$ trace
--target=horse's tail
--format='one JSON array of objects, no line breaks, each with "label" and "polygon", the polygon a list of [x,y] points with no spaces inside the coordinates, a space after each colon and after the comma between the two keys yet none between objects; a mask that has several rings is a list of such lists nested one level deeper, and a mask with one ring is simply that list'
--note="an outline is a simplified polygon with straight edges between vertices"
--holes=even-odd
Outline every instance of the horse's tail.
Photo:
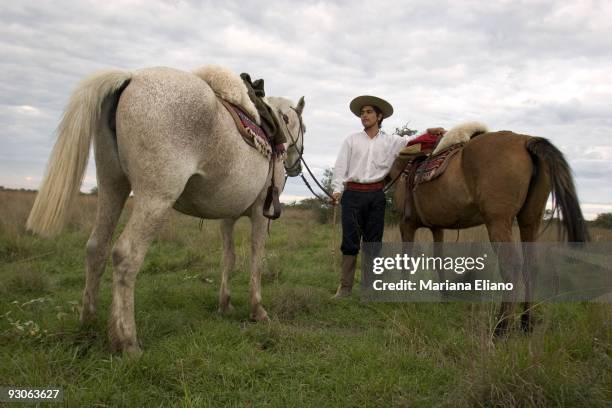
[{"label": "horse's tail", "polygon": [[585,221],[579,204],[570,167],[562,153],[547,139],[539,137],[533,137],[527,141],[526,148],[532,156],[536,170],[540,166],[544,166],[549,179],[550,186],[553,198],[553,214],[560,213],[562,217],[562,222],[568,235],[568,242],[584,242],[588,241],[588,234]]},{"label": "horse's tail", "polygon": [[44,180],[35,201],[26,223],[26,228],[40,235],[49,237],[58,234],[65,224],[68,211],[81,186],[89,155],[89,151],[92,137],[109,118],[102,118],[102,106],[106,100],[124,88],[130,81],[132,73],[112,70],[97,73],[81,82],[72,95],[57,130],[58,137],[49,160]]}]

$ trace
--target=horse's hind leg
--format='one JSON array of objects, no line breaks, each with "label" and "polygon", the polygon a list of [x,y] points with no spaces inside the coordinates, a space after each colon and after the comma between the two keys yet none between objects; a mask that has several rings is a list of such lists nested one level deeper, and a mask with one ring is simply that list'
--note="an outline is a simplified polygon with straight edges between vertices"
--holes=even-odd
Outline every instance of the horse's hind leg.
[{"label": "horse's hind leg", "polygon": [[[94,139],[95,147],[94,151],[96,163],[96,172],[98,181],[97,210],[96,218],[94,227],[86,246],[86,282],[83,294],[83,307],[81,313],[81,323],[85,325],[95,320],[100,280],[105,268],[110,250],[112,236],[131,188],[129,181],[121,167],[118,156],[115,135],[106,124],[101,124]],[[109,117],[111,108],[109,103],[105,103],[102,109],[102,117]]]},{"label": "horse's hind leg", "polygon": [[521,316],[521,328],[525,331],[530,331],[533,329],[532,308],[535,286],[535,281],[537,277],[537,264],[535,261],[536,252],[534,243],[536,240],[543,217],[547,200],[550,193],[550,186],[546,169],[543,167],[539,167],[531,181],[526,199],[517,216],[521,240],[523,244],[523,266],[522,271],[525,287],[525,301],[523,305],[523,313]]},{"label": "horse's hind leg", "polygon": [[[490,240],[497,255],[499,264],[499,269],[503,279],[507,283],[512,283],[515,289],[517,286],[517,279],[519,264],[520,262],[518,253],[512,242],[512,218],[497,218],[489,221],[486,224]],[[510,326],[510,321],[514,314],[516,297],[515,290],[504,291],[502,295],[502,302],[495,329],[495,333],[497,336],[505,334],[508,330]]]},{"label": "horse's hind leg", "polygon": [[130,191],[129,183],[124,176],[112,183],[108,183],[100,180],[97,201],[97,211],[95,225],[86,246],[86,282],[83,294],[83,305],[80,318],[82,324],[87,325],[96,320],[96,313],[100,280],[103,273],[110,250],[111,240],[123,207]]},{"label": "horse's hind leg", "polygon": [[225,313],[230,312],[233,308],[230,302],[230,297],[229,280],[235,265],[235,249],[233,237],[233,231],[236,220],[234,219],[225,219],[221,221],[221,230],[223,245],[223,258],[222,277],[219,296],[219,313]]},{"label": "horse's hind leg", "polygon": [[118,240],[112,251],[114,271],[113,276],[113,294],[109,332],[112,348],[117,351],[121,350],[131,356],[140,356],[140,348],[137,342],[136,329],[134,314],[134,290],[137,274],[152,240],[166,218],[169,210],[180,193],[179,191],[176,195],[136,195],[132,214],[125,229]]},{"label": "horse's hind leg", "polygon": [[534,242],[537,236],[540,224],[539,218],[536,222],[524,224],[519,220],[519,226],[523,252],[523,261],[522,272],[525,288],[525,300],[523,303],[523,312],[521,315],[521,327],[523,331],[529,332],[533,330],[532,307],[532,303],[534,299],[535,281],[537,277],[537,263],[535,262],[536,250],[534,246]]},{"label": "horse's hind leg", "polygon": [[548,190],[540,192],[539,200],[535,196],[537,191],[532,193],[519,213],[517,217],[523,249],[523,264],[522,271],[525,288],[525,301],[523,304],[523,313],[521,316],[521,328],[525,331],[531,331],[533,328],[532,307],[532,303],[534,299],[535,283],[537,276],[537,270],[535,242],[538,234],[545,208]]}]

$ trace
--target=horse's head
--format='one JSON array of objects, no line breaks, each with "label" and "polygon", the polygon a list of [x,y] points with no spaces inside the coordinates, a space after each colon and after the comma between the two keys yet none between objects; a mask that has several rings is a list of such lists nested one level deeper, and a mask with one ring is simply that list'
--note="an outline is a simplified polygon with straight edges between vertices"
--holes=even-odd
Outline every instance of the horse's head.
[{"label": "horse's head", "polygon": [[302,114],[305,104],[303,96],[295,107],[289,99],[274,97],[268,97],[267,102],[277,116],[279,123],[287,138],[286,150],[287,154],[285,161],[285,169],[288,176],[293,177],[297,176],[302,172],[301,159],[303,152],[303,148],[304,134],[306,129],[302,119]]}]

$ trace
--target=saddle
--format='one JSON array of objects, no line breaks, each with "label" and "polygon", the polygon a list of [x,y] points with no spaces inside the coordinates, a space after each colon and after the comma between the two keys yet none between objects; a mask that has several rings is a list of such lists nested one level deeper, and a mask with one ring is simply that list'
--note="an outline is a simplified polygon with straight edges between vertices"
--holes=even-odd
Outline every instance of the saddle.
[{"label": "saddle", "polygon": [[431,155],[424,161],[417,166],[414,177],[414,188],[420,184],[434,180],[443,174],[446,169],[451,158],[462,149],[465,143],[460,143],[452,145],[437,153]]},{"label": "saddle", "polygon": [[[215,65],[208,65],[195,70],[194,74],[206,82],[216,94],[220,102],[229,112],[236,125],[237,129],[246,143],[256,149],[269,160],[272,174],[272,180],[264,204],[263,212],[266,217],[273,219],[279,218],[281,212],[278,189],[274,184],[274,172],[276,159],[284,155],[284,145],[286,138],[273,111],[267,104],[263,98],[265,95],[263,79],[252,81],[249,75],[245,73],[238,76],[226,68]],[[269,209],[273,205],[273,214],[269,216]]]},{"label": "saddle", "polygon": [[412,160],[406,167],[403,172],[406,185],[406,197],[404,201],[404,219],[409,219],[412,214],[414,205],[414,197],[413,193],[419,185],[436,179],[442,175],[447,168],[451,158],[462,149],[465,143],[461,143],[452,145],[437,153],[429,155],[425,153],[418,154]]},{"label": "saddle", "polygon": [[263,128],[256,124],[254,120],[238,106],[234,105],[227,101],[219,98],[219,100],[229,112],[234,121],[239,132],[247,144],[255,148],[267,158],[271,160],[273,151],[271,142]]},{"label": "saddle", "polygon": [[248,73],[242,73],[240,76],[247,90],[248,96],[251,101],[254,105],[261,119],[261,126],[264,130],[274,148],[278,148],[287,142],[287,138],[275,114],[263,98],[265,97],[264,80],[260,79],[253,81]]},{"label": "saddle", "polygon": [[244,73],[239,76],[228,69],[217,65],[206,65],[195,70],[194,74],[206,82],[228,110],[235,122],[238,129],[247,143],[261,152],[266,158],[271,158],[273,151],[281,153],[284,149],[283,144],[287,139],[283,130],[275,114],[265,101],[264,79],[252,81],[249,75]]},{"label": "saddle", "polygon": [[[271,184],[268,188],[263,208],[263,213],[265,217],[273,220],[279,218],[281,214],[281,207],[279,197],[279,191],[278,187],[274,185],[274,173],[276,157],[284,153],[274,148],[272,142],[264,128],[256,124],[252,118],[248,115],[239,107],[219,98],[220,101],[228,111],[233,119],[239,132],[246,143],[261,152],[270,162],[272,173]],[[270,207],[274,208],[272,214],[269,213]]]}]

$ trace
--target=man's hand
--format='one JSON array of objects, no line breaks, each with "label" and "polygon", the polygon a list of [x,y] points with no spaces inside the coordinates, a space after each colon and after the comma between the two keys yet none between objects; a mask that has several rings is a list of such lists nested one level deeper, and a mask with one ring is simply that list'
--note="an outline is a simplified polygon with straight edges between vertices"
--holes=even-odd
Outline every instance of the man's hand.
[{"label": "man's hand", "polygon": [[435,127],[437,128],[429,128],[427,129],[427,133],[439,137],[443,136],[447,131],[444,128],[440,127]]},{"label": "man's hand", "polygon": [[341,193],[339,192],[334,192],[332,195],[333,200],[333,204],[336,205],[338,204],[341,196]]}]

